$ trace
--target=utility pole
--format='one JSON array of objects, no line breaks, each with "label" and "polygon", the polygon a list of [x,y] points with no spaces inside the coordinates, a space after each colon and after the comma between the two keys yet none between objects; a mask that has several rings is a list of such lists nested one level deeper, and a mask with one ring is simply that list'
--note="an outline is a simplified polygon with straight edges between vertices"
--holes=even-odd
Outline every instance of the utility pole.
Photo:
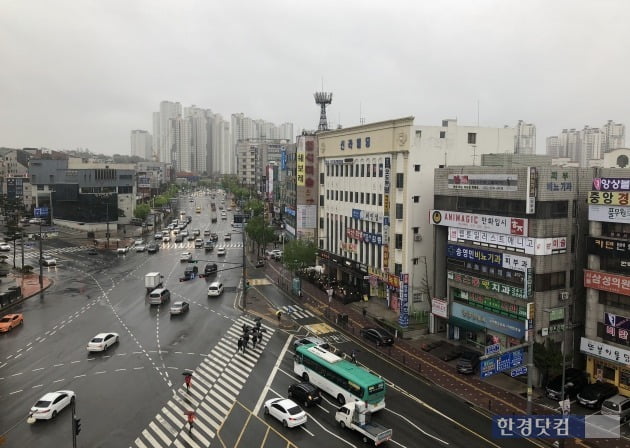
[{"label": "utility pole", "polygon": [[42,222],[40,217],[39,226],[39,263],[40,271],[39,276],[40,296],[40,300],[44,299],[43,276],[43,265],[42,258],[43,254],[42,237]]},{"label": "utility pole", "polygon": [[106,234],[107,244],[107,248],[109,251],[110,243],[109,223],[109,197],[107,197],[106,208],[106,221],[107,219],[106,228]]},{"label": "utility pole", "polygon": [[243,299],[243,310],[246,311],[247,295],[247,291],[248,287],[247,282],[246,259],[246,248],[245,250],[246,242],[246,236],[244,218],[242,222],[243,227],[242,234],[243,245],[242,250],[242,267],[243,287],[243,291],[242,295]]}]

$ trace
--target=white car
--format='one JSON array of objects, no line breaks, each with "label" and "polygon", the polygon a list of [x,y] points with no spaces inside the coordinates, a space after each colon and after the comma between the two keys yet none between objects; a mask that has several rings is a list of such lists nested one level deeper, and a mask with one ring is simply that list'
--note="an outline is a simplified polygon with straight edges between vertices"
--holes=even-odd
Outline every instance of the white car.
[{"label": "white car", "polygon": [[289,399],[280,398],[276,398],[265,401],[264,410],[265,415],[270,415],[282,422],[284,427],[295,427],[306,423],[307,419],[307,415],[296,403]]},{"label": "white car", "polygon": [[218,256],[224,256],[226,255],[226,251],[225,247],[218,247],[216,250],[217,257]]},{"label": "white car", "polygon": [[158,240],[162,239],[163,235],[161,232],[157,232],[154,236],[155,241],[156,240]]},{"label": "white car", "polygon": [[11,250],[11,246],[7,243],[0,243],[0,251],[9,251]]},{"label": "white car", "polygon": [[209,286],[207,295],[212,297],[216,297],[220,296],[223,292],[224,288],[223,284],[220,282],[212,282]]},{"label": "white car", "polygon": [[129,248],[127,247],[121,247],[117,249],[117,254],[125,254],[129,252]]},{"label": "white car", "polygon": [[41,219],[39,218],[33,218],[28,220],[29,224],[39,224],[43,223]]},{"label": "white car", "polygon": [[116,333],[100,333],[95,336],[88,342],[87,347],[88,352],[106,351],[110,347],[119,341],[119,335]]},{"label": "white car", "polygon": [[189,252],[185,252],[180,255],[180,261],[182,261],[186,262],[192,260],[192,254]]},{"label": "white car", "polygon": [[42,264],[44,266],[56,266],[56,259],[53,257],[49,255],[43,255],[41,259],[40,260],[40,264]]},{"label": "white car", "polygon": [[139,245],[144,245],[144,241],[141,239],[137,239],[134,241],[134,245],[138,246]]},{"label": "white car", "polygon": [[54,419],[57,415],[60,412],[67,406],[73,402],[75,398],[75,392],[68,390],[62,390],[54,392],[50,392],[41,397],[30,409],[30,416],[35,419],[40,420],[47,420]]},{"label": "white car", "polygon": [[135,251],[138,252],[144,252],[146,250],[146,246],[143,244],[139,244],[135,246]]},{"label": "white car", "polygon": [[163,236],[162,241],[162,242],[166,243],[170,242],[170,236],[167,235]]},{"label": "white car", "polygon": [[210,231],[211,230],[207,229],[203,231],[203,235],[205,236],[209,236],[210,235]]},{"label": "white car", "polygon": [[187,237],[189,234],[190,233],[186,230],[182,230],[180,234],[184,237]]}]

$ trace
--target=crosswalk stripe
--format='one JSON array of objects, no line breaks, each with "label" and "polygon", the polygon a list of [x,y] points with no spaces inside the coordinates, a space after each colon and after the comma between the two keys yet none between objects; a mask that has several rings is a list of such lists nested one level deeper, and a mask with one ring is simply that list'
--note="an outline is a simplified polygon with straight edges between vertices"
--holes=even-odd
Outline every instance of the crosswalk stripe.
[{"label": "crosswalk stripe", "polygon": [[135,445],[139,448],[148,448],[142,441],[140,438],[136,438],[135,442],[134,440]]},{"label": "crosswalk stripe", "polygon": [[228,383],[222,378],[221,378],[217,381],[217,385],[219,385],[219,384],[234,394],[234,398],[235,397],[238,395],[239,391],[234,388],[233,386]]},{"label": "crosswalk stripe", "polygon": [[170,440],[158,426],[152,421],[153,422],[150,422],[149,426],[154,432],[167,446],[169,445],[171,441]]},{"label": "crosswalk stripe", "polygon": [[175,439],[174,442],[174,443],[177,447],[178,448],[186,448],[186,446],[182,444],[179,440]]},{"label": "crosswalk stripe", "polygon": [[209,420],[207,416],[202,412],[201,412],[198,408],[196,412],[197,418],[195,425],[194,424],[195,429],[199,428],[203,430],[210,438],[214,438],[215,434],[209,427],[205,425],[205,424],[201,422],[204,421],[204,422]]},{"label": "crosswalk stripe", "polygon": [[[169,426],[174,432],[174,436],[176,437],[178,432],[180,431],[176,428],[180,427],[182,423],[181,419],[176,418],[170,411],[168,408],[164,407],[162,410],[162,412],[170,421],[174,426],[173,426],[169,424]],[[165,423],[169,423],[166,421],[165,419]]]},{"label": "crosswalk stripe", "polygon": [[228,409],[231,408],[232,404],[231,402],[224,398],[219,394],[214,394],[214,397],[226,406]]},{"label": "crosswalk stripe", "polygon": [[238,387],[242,387],[245,381],[245,378],[241,377],[239,372],[234,371],[228,367],[226,370],[227,373],[231,373],[233,375],[228,376],[224,376],[225,380],[226,380],[232,383]]},{"label": "crosswalk stripe", "polygon": [[209,406],[205,402],[201,404],[201,407],[205,409],[209,414],[207,417],[209,423],[216,431],[220,427],[225,415],[221,415],[214,409]]},{"label": "crosswalk stripe", "polygon": [[212,406],[224,414],[222,415],[227,415],[231,406],[226,407],[224,408],[222,403],[217,402],[212,396],[208,396],[205,400],[214,405]]},{"label": "crosswalk stripe", "polygon": [[157,447],[161,446],[155,438],[151,435],[147,429],[143,430],[142,434],[149,442],[152,446]]},{"label": "crosswalk stripe", "polygon": [[233,364],[240,366],[241,371],[249,373],[251,370],[250,366],[248,366],[240,361],[237,357],[233,360]]},{"label": "crosswalk stripe", "polygon": [[[188,443],[190,447],[195,448],[202,447],[190,437],[187,430],[183,430],[185,431],[180,432],[180,436]],[[209,442],[207,440],[205,446],[209,446]]]}]

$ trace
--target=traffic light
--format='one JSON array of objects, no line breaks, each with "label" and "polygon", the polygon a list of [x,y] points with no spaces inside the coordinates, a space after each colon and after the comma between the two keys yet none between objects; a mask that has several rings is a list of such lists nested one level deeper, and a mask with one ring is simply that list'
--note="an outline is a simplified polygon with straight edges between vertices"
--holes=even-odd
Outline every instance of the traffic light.
[{"label": "traffic light", "polygon": [[73,418],[73,422],[74,434],[78,436],[81,430],[81,419],[74,416]]}]

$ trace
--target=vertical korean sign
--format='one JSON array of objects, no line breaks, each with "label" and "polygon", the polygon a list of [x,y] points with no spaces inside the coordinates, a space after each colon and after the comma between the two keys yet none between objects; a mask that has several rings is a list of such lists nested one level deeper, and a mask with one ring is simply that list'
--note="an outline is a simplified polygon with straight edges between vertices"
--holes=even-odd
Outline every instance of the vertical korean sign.
[{"label": "vertical korean sign", "polygon": [[299,139],[296,156],[296,180],[297,186],[305,186],[305,162],[306,158],[305,149],[305,139]]},{"label": "vertical korean sign", "polygon": [[383,268],[385,272],[389,272],[389,247],[388,249],[389,241],[389,210],[390,178],[391,166],[390,157],[385,157],[384,178],[384,204],[386,204],[383,213]]},{"label": "vertical korean sign", "polygon": [[399,323],[402,328],[407,328],[409,323],[409,299],[408,295],[409,285],[408,286],[409,278],[409,274],[401,274],[400,277],[402,292],[400,300],[400,306]]},{"label": "vertical korean sign", "polygon": [[537,173],[537,169],[534,167],[528,167],[527,178],[527,183],[526,192],[527,196],[526,201],[526,214],[535,214],[535,200],[537,192],[537,182],[538,178]]}]

